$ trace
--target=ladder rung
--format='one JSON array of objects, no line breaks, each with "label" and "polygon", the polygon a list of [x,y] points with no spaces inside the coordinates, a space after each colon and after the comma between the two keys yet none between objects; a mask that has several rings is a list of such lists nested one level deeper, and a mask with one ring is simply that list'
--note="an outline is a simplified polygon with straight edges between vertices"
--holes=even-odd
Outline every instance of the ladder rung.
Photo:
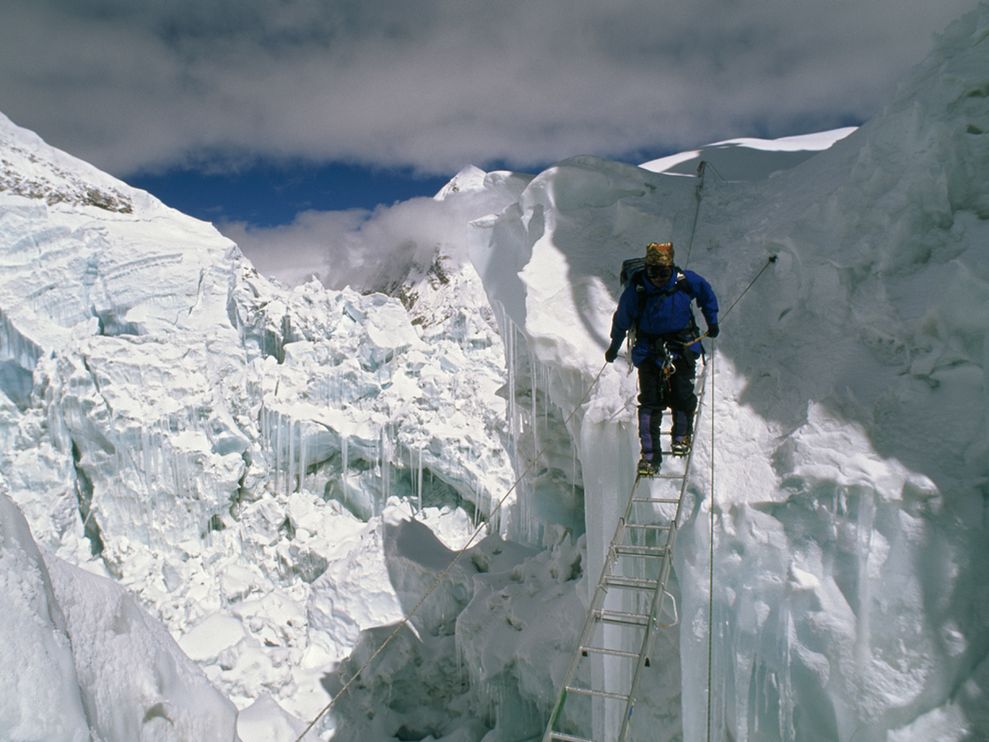
[{"label": "ladder rung", "polygon": [[666,556],[669,552],[668,547],[653,547],[624,545],[620,544],[613,547],[616,554],[620,556],[639,556],[653,558],[661,558]]},{"label": "ladder rung", "polygon": [[657,530],[661,531],[668,530],[673,526],[668,525],[648,524],[625,523],[624,528],[635,529]]},{"label": "ladder rung", "polygon": [[592,689],[573,686],[566,686],[565,690],[569,693],[574,693],[580,695],[600,697],[615,700],[627,701],[630,697],[627,695]]},{"label": "ladder rung", "polygon": [[632,502],[663,504],[679,504],[679,498],[632,498]]},{"label": "ladder rung", "polygon": [[649,590],[655,590],[660,583],[656,580],[617,576],[609,576],[604,579],[606,585],[621,588]]},{"label": "ladder rung", "polygon": [[598,610],[595,616],[597,620],[608,623],[623,624],[643,628],[648,627],[650,620],[650,616],[645,614],[617,611],[612,611]]},{"label": "ladder rung", "polygon": [[550,736],[550,740],[559,740],[562,742],[595,742],[592,740],[559,732],[551,732]]},{"label": "ladder rung", "polygon": [[580,649],[581,653],[585,656],[589,653],[603,654],[612,656],[638,659],[639,653],[602,647],[586,646],[581,646]]}]

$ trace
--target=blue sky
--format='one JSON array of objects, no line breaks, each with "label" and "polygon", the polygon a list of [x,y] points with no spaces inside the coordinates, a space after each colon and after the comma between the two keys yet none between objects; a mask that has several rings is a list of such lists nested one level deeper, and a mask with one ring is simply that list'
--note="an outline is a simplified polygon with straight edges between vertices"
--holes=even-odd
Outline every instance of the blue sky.
[{"label": "blue sky", "polygon": [[321,164],[301,163],[291,164],[260,162],[232,171],[176,169],[154,174],[137,174],[126,178],[130,184],[149,191],[170,206],[195,217],[216,223],[244,222],[254,227],[272,227],[291,223],[300,212],[368,209],[422,196],[432,196],[450,179],[445,176],[415,173],[407,169],[389,169],[337,163]]},{"label": "blue sky", "polygon": [[[782,137],[867,121],[891,95],[896,82],[930,50],[933,36],[978,0],[653,0],[504,0],[419,0],[407,4],[385,0],[172,0],[164,4],[123,0],[6,0],[0,32],[0,111],[52,144],[158,196],[170,206],[235,230],[245,240],[262,230],[266,240],[278,241],[278,227],[303,226],[317,251],[318,224],[358,224],[398,201],[432,194],[465,165],[537,172],[548,163],[586,153],[636,163],[734,136]],[[273,242],[279,260],[292,257]]]}]

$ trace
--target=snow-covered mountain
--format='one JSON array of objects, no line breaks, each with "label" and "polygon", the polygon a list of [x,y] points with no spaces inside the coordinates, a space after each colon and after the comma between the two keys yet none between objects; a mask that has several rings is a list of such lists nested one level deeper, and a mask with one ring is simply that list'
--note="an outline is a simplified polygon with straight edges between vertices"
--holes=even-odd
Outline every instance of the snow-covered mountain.
[{"label": "snow-covered mountain", "polygon": [[[211,227],[167,208],[153,198],[44,145],[37,137],[0,118],[3,178],[0,208],[0,308],[3,330],[0,334],[0,486],[25,515],[45,552],[117,581],[160,620],[211,681],[241,708],[270,694],[300,719],[311,719],[329,698],[320,680],[355,647],[361,631],[398,620],[403,611],[389,577],[383,532],[389,508],[428,523],[454,546],[460,544],[514,478],[504,445],[503,350],[476,274],[461,269],[466,254],[434,253],[400,285],[405,303],[383,295],[325,290],[316,283],[285,290],[258,275],[233,244]],[[152,710],[164,704],[182,738],[183,705],[164,682],[143,685],[124,711],[109,709],[98,699],[100,684],[76,653],[76,675],[64,682],[77,707],[81,698],[92,734],[104,739],[137,739],[114,731],[127,714],[156,719]],[[53,668],[38,666],[38,676],[9,674],[0,726],[27,738],[77,738],[76,721],[36,712],[39,697],[31,683],[48,684]],[[480,178],[488,200],[514,202],[526,178],[495,174]],[[465,173],[448,200],[470,191],[471,173]],[[35,553],[20,529],[10,549]],[[91,628],[114,621],[94,605]],[[57,606],[63,598],[46,589],[34,599]],[[161,663],[180,661],[164,651]]]},{"label": "snow-covered mountain", "polygon": [[824,136],[830,146],[729,142],[702,149],[712,165],[699,180],[694,153],[636,167],[581,156],[533,176],[465,170],[436,199],[472,223],[387,276],[396,298],[307,284],[287,289],[263,278],[219,233],[41,142],[0,117],[0,599],[0,732],[22,740],[293,739],[347,686],[306,738],[344,740],[516,740],[540,737],[633,476],[635,381],[622,360],[602,369],[621,262],[653,239],[674,239],[680,263],[708,277],[723,303],[722,337],[712,347],[675,567],[681,623],[659,636],[636,715],[635,739],[708,739],[763,740],[975,740],[989,737],[989,592],[982,579],[989,562],[989,344],[989,195],[989,6],[984,4],[948,29],[878,117],[856,131]]}]

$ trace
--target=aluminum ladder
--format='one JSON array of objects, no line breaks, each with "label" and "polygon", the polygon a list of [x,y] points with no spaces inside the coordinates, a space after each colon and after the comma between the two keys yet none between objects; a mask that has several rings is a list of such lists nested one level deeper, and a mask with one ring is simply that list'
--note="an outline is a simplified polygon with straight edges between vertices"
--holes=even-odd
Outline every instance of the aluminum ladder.
[{"label": "aluminum ladder", "polygon": [[[627,742],[642,674],[650,665],[649,655],[655,630],[674,627],[679,621],[676,599],[667,589],[681,510],[681,505],[689,475],[694,447],[671,471],[648,479],[637,476],[611,542],[571,661],[542,739],[543,742]],[[703,401],[706,371],[699,376],[698,413]],[[672,452],[664,450],[664,469],[672,457]],[[670,440],[672,431],[664,432],[662,440]]]}]

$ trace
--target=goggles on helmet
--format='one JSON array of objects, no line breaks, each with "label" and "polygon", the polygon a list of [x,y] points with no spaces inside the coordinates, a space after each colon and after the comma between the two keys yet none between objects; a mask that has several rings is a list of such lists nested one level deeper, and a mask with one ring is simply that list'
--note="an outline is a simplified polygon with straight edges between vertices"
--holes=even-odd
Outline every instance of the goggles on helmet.
[{"label": "goggles on helmet", "polygon": [[657,264],[646,264],[645,269],[646,275],[651,279],[664,281],[668,280],[672,273],[672,266],[669,266]]}]

